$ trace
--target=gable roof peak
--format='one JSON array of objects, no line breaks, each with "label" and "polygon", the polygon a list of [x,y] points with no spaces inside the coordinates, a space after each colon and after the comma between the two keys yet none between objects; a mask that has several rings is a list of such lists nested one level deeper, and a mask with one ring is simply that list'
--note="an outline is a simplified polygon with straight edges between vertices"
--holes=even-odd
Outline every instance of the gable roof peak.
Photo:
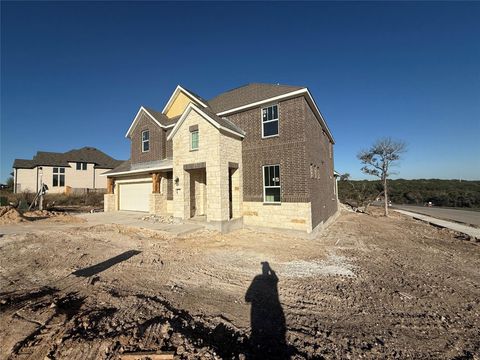
[{"label": "gable roof peak", "polygon": [[204,107],[208,107],[208,102],[201,97],[180,85],[177,85],[177,86],[166,104],[162,111],[164,115],[173,103],[175,99],[181,91],[183,93],[191,99],[196,101],[199,104]]},{"label": "gable roof peak", "polygon": [[218,129],[222,130],[240,137],[244,139],[245,132],[228,119],[219,117],[208,107],[204,108],[199,108],[195,103],[190,103],[187,107],[167,138],[167,140],[171,140],[175,135],[182,124],[192,110],[196,112],[205,119]]}]

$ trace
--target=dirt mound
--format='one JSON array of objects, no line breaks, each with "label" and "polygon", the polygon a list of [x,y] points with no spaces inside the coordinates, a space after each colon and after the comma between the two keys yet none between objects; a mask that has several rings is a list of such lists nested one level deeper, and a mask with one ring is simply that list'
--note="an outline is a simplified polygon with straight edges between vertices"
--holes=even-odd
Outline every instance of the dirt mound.
[{"label": "dirt mound", "polygon": [[45,219],[45,221],[56,222],[81,223],[86,221],[85,220],[77,217],[73,216],[66,212],[62,212],[42,210],[35,210],[33,211],[29,211],[24,213],[25,217],[31,220],[40,220]]},{"label": "dirt mound", "polygon": [[15,208],[11,206],[3,206],[5,207],[0,207],[0,224],[4,225],[7,224],[11,224],[18,223],[22,222],[26,220],[20,212]]}]

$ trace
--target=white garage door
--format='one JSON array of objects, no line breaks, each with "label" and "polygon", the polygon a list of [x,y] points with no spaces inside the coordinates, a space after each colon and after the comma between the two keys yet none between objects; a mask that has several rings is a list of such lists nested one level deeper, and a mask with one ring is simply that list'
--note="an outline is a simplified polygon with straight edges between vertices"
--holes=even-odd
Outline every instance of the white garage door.
[{"label": "white garage door", "polygon": [[140,211],[149,212],[149,197],[152,191],[152,182],[127,183],[123,184],[119,184],[119,209],[121,210]]}]

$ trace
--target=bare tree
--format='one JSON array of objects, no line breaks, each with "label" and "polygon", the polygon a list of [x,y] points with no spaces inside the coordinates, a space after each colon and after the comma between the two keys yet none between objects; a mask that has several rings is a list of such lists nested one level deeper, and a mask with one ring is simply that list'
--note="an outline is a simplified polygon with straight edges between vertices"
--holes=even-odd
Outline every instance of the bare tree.
[{"label": "bare tree", "polygon": [[399,141],[395,141],[390,138],[381,138],[374,143],[369,149],[360,151],[360,152],[357,156],[364,166],[360,170],[366,174],[378,177],[382,181],[384,197],[384,206],[385,216],[388,216],[388,193],[387,180],[390,175],[395,173],[391,171],[391,167],[396,165],[396,163],[400,160],[401,156],[406,150],[406,143]]}]

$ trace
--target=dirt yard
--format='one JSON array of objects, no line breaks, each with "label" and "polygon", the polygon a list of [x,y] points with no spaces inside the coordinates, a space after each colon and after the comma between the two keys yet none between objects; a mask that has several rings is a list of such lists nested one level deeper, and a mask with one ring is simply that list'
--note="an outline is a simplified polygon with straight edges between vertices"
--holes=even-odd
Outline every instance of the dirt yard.
[{"label": "dirt yard", "polygon": [[391,218],[350,213],[345,213],[315,241],[247,230],[243,230],[224,235],[205,230],[179,239],[117,225],[90,226],[84,223],[50,222],[47,231],[41,227],[28,233],[0,235],[1,276],[0,357],[15,359],[117,359],[128,352],[154,350],[171,351],[182,359],[319,358],[480,359],[480,245],[457,238],[455,234],[394,213]]}]

